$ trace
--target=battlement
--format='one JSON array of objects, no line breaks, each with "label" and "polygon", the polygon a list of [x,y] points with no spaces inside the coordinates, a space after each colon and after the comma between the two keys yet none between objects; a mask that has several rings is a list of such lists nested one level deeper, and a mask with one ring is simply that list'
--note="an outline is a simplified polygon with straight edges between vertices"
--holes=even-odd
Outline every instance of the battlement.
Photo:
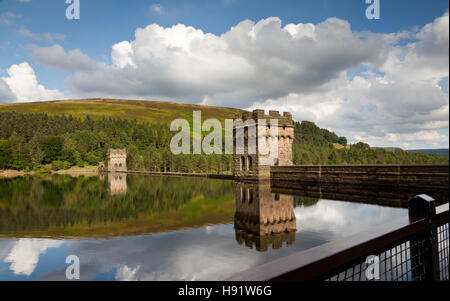
[{"label": "battlement", "polygon": [[108,156],[125,156],[126,158],[127,153],[126,155],[126,150],[124,149],[109,149],[108,152]]},{"label": "battlement", "polygon": [[246,112],[242,113],[241,117],[243,121],[250,119],[254,119],[255,121],[262,120],[262,119],[266,120],[266,124],[269,125],[270,121],[270,119],[277,119],[278,121],[278,126],[283,127],[293,127],[293,123],[292,114],[289,112],[285,112],[281,115],[279,111],[274,110],[270,110],[268,115],[267,115],[263,109],[256,109],[251,112]]},{"label": "battlement", "polygon": [[279,249],[285,244],[288,246],[294,244],[295,240],[295,231],[287,231],[279,233],[273,233],[262,236],[258,236],[239,229],[235,229],[235,235],[236,241],[240,244],[244,244],[248,247],[253,249],[254,248],[258,251],[263,252],[267,251],[270,245],[274,249]]}]

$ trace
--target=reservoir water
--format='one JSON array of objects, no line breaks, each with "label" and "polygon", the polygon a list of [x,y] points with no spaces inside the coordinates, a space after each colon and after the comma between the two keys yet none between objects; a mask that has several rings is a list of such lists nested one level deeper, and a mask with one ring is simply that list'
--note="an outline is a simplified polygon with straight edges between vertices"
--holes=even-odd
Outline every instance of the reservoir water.
[{"label": "reservoir water", "polygon": [[117,174],[112,174],[105,176],[74,176],[64,175],[19,177],[11,179],[0,179],[0,280],[66,280],[67,256],[76,255],[80,261],[80,280],[217,280],[229,277],[235,273],[275,259],[357,233],[407,215],[406,208],[294,195],[278,191],[274,193],[270,186],[239,183],[229,180]]}]

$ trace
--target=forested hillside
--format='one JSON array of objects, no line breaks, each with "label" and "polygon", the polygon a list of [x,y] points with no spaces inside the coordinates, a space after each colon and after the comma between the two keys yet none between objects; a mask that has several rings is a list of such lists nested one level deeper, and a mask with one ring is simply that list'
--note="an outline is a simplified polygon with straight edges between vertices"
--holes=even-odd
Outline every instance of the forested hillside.
[{"label": "forested hillside", "polygon": [[383,148],[371,148],[368,144],[361,142],[347,146],[347,139],[344,137],[338,137],[336,134],[325,129],[321,129],[311,122],[306,121],[295,122],[295,134],[293,150],[294,164],[448,164],[448,155],[446,156],[436,154],[416,153],[411,153],[398,148],[394,148],[390,151]]},{"label": "forested hillside", "polygon": [[[0,112],[0,169],[33,170],[52,170],[66,169],[73,166],[97,165],[101,161],[105,161],[108,148],[127,148],[127,166],[131,170],[174,171],[189,172],[232,173],[232,155],[173,155],[169,148],[171,139],[175,132],[171,132],[167,124],[152,123],[130,119],[105,117],[93,119],[89,115],[82,119],[71,115],[58,115],[50,116],[44,113],[27,114],[12,112]],[[361,143],[348,146],[346,137],[338,137],[335,133],[317,127],[314,123],[304,121],[295,123],[295,135],[293,154],[294,164],[448,164],[448,156],[420,153],[411,153],[401,150],[390,152]]]}]

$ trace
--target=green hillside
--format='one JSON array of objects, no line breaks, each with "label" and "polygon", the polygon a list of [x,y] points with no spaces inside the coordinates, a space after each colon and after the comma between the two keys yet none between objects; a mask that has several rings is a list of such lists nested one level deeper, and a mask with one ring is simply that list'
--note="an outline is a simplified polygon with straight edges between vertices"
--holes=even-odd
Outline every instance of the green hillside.
[{"label": "green hillside", "polygon": [[[127,148],[127,167],[131,170],[213,173],[232,173],[233,156],[224,154],[186,154],[174,155],[170,149],[170,141],[175,132],[170,131],[169,123],[176,118],[184,118],[192,122],[192,111],[202,111],[202,121],[211,118],[223,119],[236,117],[242,110],[237,109],[165,102],[100,99],[89,99],[85,100],[70,100],[47,102],[0,104],[0,169],[29,170],[54,170],[67,169],[74,166],[83,167],[105,162],[108,148]],[[400,149],[387,150],[382,148],[373,148],[362,142],[349,145],[346,138],[326,129],[321,129],[311,121],[296,122],[294,128],[293,160],[295,165],[316,164],[448,164],[448,156],[433,154],[407,152]]]},{"label": "green hillside", "polygon": [[295,165],[322,164],[448,164],[449,160],[448,155],[433,154],[421,152],[414,153],[397,148],[391,147],[388,148],[372,147],[366,143],[360,142],[353,144],[347,144],[347,139],[344,137],[340,137],[333,132],[326,129],[321,129],[312,122],[306,121],[295,122],[294,131],[293,159]]},{"label": "green hillside", "polygon": [[80,100],[66,100],[24,103],[0,103],[0,112],[37,113],[45,113],[52,116],[64,114],[76,117],[85,118],[87,114],[94,119],[105,117],[135,119],[142,121],[146,121],[150,123],[163,123],[170,124],[171,121],[178,118],[184,118],[188,120],[192,120],[192,111],[201,111],[203,120],[210,118],[216,118],[220,120],[233,117],[243,111],[238,109],[221,107],[198,105],[169,102],[134,100],[102,99],[82,99]]}]

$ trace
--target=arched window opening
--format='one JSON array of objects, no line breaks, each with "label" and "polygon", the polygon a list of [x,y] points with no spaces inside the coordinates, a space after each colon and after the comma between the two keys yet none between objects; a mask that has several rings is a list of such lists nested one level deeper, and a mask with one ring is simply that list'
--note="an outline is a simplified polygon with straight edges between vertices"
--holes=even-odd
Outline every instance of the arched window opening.
[{"label": "arched window opening", "polygon": [[241,158],[241,170],[246,170],[246,165],[245,158],[243,155]]},{"label": "arched window opening", "polygon": [[248,169],[251,170],[252,170],[252,158],[250,155],[248,158]]}]

